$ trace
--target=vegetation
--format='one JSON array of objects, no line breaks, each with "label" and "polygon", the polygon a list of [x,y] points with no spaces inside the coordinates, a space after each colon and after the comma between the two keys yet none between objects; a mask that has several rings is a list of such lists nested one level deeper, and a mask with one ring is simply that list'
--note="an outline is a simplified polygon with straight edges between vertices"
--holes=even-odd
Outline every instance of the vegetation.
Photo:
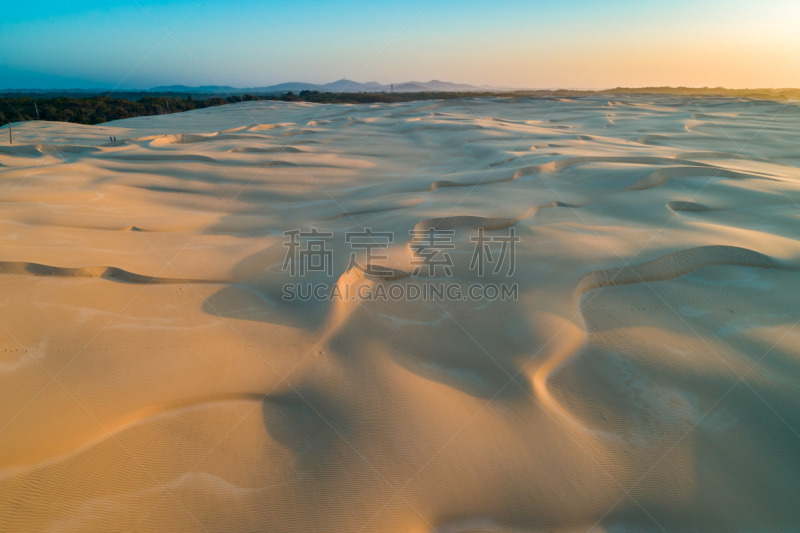
[{"label": "vegetation", "polygon": [[313,91],[301,91],[295,99],[302,101],[318,103],[393,103],[424,100],[472,98],[498,96],[503,95],[508,97],[508,93],[485,92],[418,92],[388,93],[384,92],[372,93],[337,93]]},{"label": "vegetation", "polygon": [[195,99],[190,94],[182,97],[146,96],[136,100],[131,100],[106,96],[96,96],[83,98],[63,97],[0,96],[0,124],[19,121],[34,120],[60,121],[87,124],[94,124],[132,117],[156,115],[179,112],[242,101],[254,100],[258,98],[250,95],[223,98],[219,97],[211,97],[203,99]]},{"label": "vegetation", "polygon": [[106,95],[83,97],[55,96],[36,94],[0,94],[0,124],[37,119],[92,124],[133,117],[155,115],[186,111],[237,102],[263,99],[289,101],[301,101],[331,104],[395,103],[422,100],[491,97],[530,97],[553,98],[575,97],[605,94],[612,96],[616,94],[660,94],[694,96],[723,96],[780,100],[800,100],[800,89],[740,89],[669,87],[651,87],[647,88],[618,88],[601,91],[575,90],[544,90],[501,92],[489,92],[339,93],[313,91],[289,92],[283,94],[220,96],[177,94],[152,96],[145,93],[114,93],[114,97]]}]

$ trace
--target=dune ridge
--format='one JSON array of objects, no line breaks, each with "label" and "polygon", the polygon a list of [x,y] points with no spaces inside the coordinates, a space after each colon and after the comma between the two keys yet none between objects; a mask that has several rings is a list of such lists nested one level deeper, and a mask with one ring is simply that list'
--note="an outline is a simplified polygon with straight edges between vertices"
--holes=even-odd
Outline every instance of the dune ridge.
[{"label": "dune ridge", "polygon": [[15,275],[25,274],[35,276],[77,277],[92,278],[102,278],[122,282],[140,284],[170,284],[193,283],[225,283],[221,281],[175,278],[157,277],[139,274],[116,267],[60,267],[30,262],[19,262],[8,261],[0,263],[0,273]]},{"label": "dune ridge", "polygon": [[617,285],[665,280],[682,276],[700,268],[713,265],[732,265],[765,268],[786,268],[770,257],[750,249],[731,246],[713,245],[697,247],[676,252],[645,263],[617,268],[591,272],[582,278],[575,289],[577,293],[582,294],[595,289]]}]

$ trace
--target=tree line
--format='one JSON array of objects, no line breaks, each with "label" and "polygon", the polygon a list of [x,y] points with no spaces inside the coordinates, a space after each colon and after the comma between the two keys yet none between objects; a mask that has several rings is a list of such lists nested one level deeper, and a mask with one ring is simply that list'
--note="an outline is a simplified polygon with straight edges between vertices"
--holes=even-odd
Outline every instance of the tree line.
[{"label": "tree line", "polygon": [[78,97],[54,97],[4,96],[0,97],[0,124],[32,120],[60,121],[84,124],[95,124],[132,117],[158,115],[186,111],[236,102],[255,100],[260,98],[252,95],[246,95],[231,97],[219,97],[195,98],[189,95],[184,97],[144,97],[137,100],[131,100],[106,96]]},{"label": "tree line", "polygon": [[146,96],[135,100],[108,96],[72,97],[67,96],[51,97],[0,95],[0,125],[7,123],[34,120],[57,121],[85,124],[96,124],[133,117],[158,115],[192,110],[244,101],[263,100],[300,101],[319,103],[387,103],[434,99],[470,98],[495,95],[495,93],[422,92],[418,93],[334,93],[304,90],[297,94],[289,92],[283,94],[219,96],[204,97],[196,95],[170,96]]},{"label": "tree line", "polygon": [[261,100],[301,101],[316,103],[335,104],[393,103],[423,100],[492,97],[529,97],[552,98],[575,97],[603,94],[662,94],[692,96],[722,96],[784,100],[800,99],[800,89],[739,89],[670,87],[620,88],[601,91],[581,90],[532,90],[508,92],[424,92],[402,93],[387,92],[369,93],[338,93],[303,90],[297,94],[290,92],[281,94],[220,96],[194,95],[156,96],[145,96],[138,99],[116,98],[108,95],[83,97],[37,97],[26,95],[0,95],[0,125],[15,122],[33,120],[60,121],[87,124],[95,124],[132,117],[158,115],[192,110],[244,101]]}]

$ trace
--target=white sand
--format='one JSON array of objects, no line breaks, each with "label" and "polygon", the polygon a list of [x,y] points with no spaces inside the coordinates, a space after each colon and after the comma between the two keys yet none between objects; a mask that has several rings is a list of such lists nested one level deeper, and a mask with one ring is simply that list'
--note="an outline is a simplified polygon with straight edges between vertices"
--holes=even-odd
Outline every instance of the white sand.
[{"label": "white sand", "polygon": [[[745,100],[640,96],[617,100],[481,100],[352,106],[254,102],[92,126],[37,122],[14,125],[14,145],[0,145],[0,531],[232,531],[307,532],[785,530],[800,523],[800,151],[800,110],[797,105]],[[347,285],[510,282],[519,284],[519,301],[281,301],[282,286],[295,280],[281,269],[286,252],[283,231],[314,228],[332,232],[333,281]],[[413,276],[409,229],[455,229],[452,278]],[[392,269],[394,280],[380,281],[351,269],[344,233],[366,227],[396,234],[383,266]],[[469,263],[478,226],[494,237],[517,231],[516,273],[479,278]]]}]

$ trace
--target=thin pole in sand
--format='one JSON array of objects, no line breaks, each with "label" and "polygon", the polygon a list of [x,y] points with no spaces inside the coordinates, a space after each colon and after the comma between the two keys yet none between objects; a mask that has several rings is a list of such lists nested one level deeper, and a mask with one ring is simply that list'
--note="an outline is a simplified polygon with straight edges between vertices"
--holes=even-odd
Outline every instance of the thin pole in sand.
[{"label": "thin pole in sand", "polygon": [[13,144],[12,130],[12,126],[10,122],[8,123],[9,129],[9,144]]},{"label": "thin pole in sand", "polygon": [[34,102],[35,109],[37,117],[37,120],[40,120],[38,109],[36,102]]}]

